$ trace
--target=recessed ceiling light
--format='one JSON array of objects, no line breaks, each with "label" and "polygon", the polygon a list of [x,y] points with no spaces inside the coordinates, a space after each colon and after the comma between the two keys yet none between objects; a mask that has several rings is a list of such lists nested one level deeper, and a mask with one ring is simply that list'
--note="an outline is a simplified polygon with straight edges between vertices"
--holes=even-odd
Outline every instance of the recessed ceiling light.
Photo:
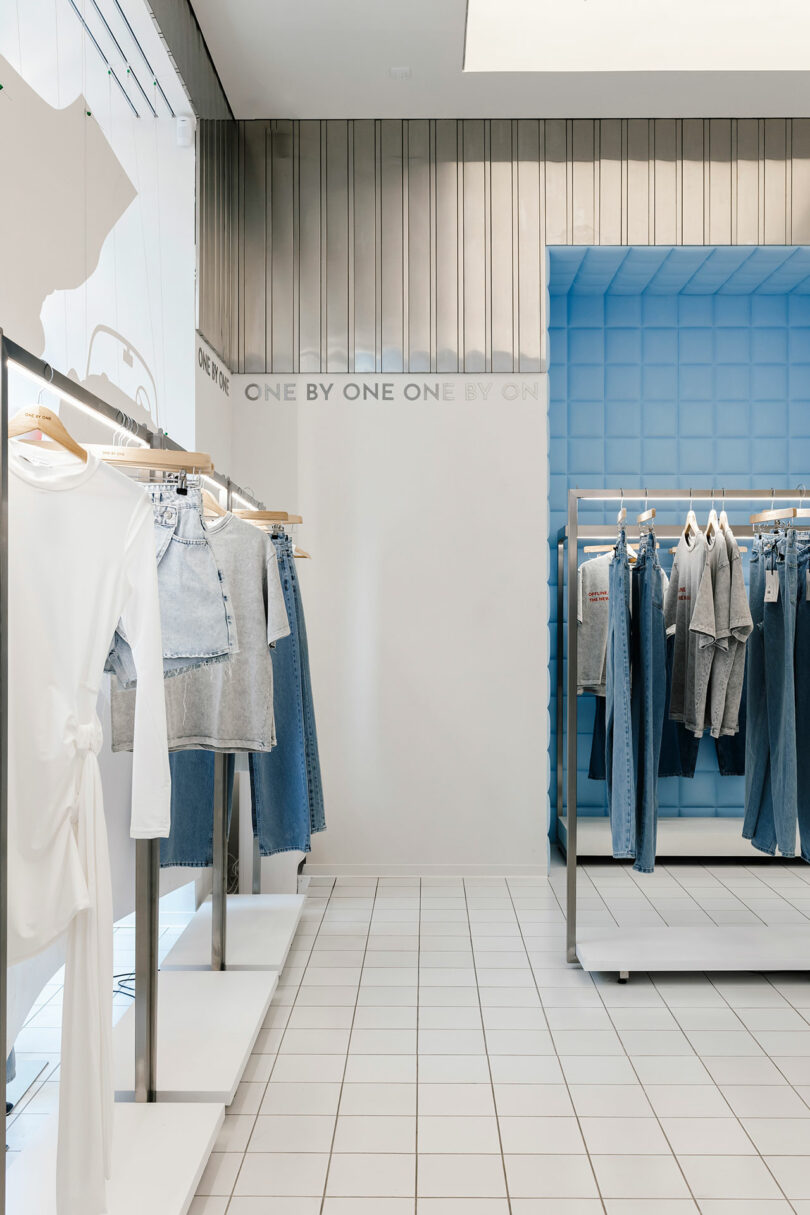
[{"label": "recessed ceiling light", "polygon": [[403,66],[390,66],[388,69],[388,74],[392,79],[399,80],[404,80],[412,78],[412,71],[410,65],[405,65]]},{"label": "recessed ceiling light", "polygon": [[471,72],[732,71],[808,71],[810,37],[810,7],[805,0],[769,0],[765,9],[759,0],[631,0],[468,0],[464,69]]}]

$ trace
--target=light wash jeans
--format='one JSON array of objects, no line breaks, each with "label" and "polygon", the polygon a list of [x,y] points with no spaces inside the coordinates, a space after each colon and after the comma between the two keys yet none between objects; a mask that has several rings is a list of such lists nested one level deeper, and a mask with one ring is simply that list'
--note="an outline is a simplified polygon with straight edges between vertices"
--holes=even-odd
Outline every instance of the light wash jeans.
[{"label": "light wash jeans", "polygon": [[[187,669],[226,659],[238,651],[236,624],[231,608],[226,583],[208,540],[202,520],[201,492],[191,487],[181,495],[174,487],[161,484],[146,488],[153,502],[156,553],[165,675],[173,675]],[[106,665],[124,688],[136,686],[136,671],[130,646],[119,627]]]},{"label": "light wash jeans", "polygon": [[618,858],[635,858],[635,828],[636,798],[631,699],[630,646],[630,576],[625,533],[622,529],[610,567],[609,584],[609,616],[606,663],[606,716],[605,763],[608,806],[611,824],[613,857]]},{"label": "light wash jeans", "polygon": [[639,543],[637,561],[631,573],[632,603],[631,648],[632,690],[631,705],[635,790],[635,871],[653,872],[655,859],[658,815],[658,776],[667,687],[666,633],[664,624],[662,578],[653,535],[649,534]]},{"label": "light wash jeans", "polygon": [[[750,603],[754,628],[748,642],[747,673],[746,793],[743,835],[758,849],[773,856],[778,849],[784,856],[795,856],[797,821],[797,764],[794,662],[797,597],[797,550],[795,530],[779,541],[768,538],[754,542],[750,567]],[[779,591],[777,603],[764,603],[767,570],[778,573]]]}]

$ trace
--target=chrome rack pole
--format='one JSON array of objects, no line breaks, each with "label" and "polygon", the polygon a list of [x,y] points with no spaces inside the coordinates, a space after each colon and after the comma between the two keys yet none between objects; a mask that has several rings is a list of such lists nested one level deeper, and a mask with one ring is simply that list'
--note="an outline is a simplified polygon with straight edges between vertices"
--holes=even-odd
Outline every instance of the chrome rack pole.
[{"label": "chrome rack pole", "polygon": [[[135,1063],[134,1097],[137,1103],[155,1102],[157,1098],[157,1036],[160,843],[159,839],[136,839],[135,904],[135,1025],[134,1029]],[[163,432],[150,436],[150,445],[154,448],[163,448]]]},{"label": "chrome rack pole", "polygon": [[557,537],[557,610],[556,633],[556,803],[557,837],[559,842],[560,827],[564,809],[564,589],[565,567],[564,563],[565,529],[560,528]]},{"label": "chrome rack pole", "polygon": [[566,950],[568,962],[576,962],[577,876],[577,628],[578,496],[578,490],[568,490],[568,652],[567,675],[567,808],[566,869]]},{"label": "chrome rack pole", "polygon": [[[8,651],[8,436],[8,351],[2,329],[0,329],[0,1041],[3,1045],[3,1058],[0,1082],[3,1117],[3,1146],[6,1142],[6,1060],[9,1054],[7,1008],[7,935],[8,809],[7,800],[8,778],[8,708],[7,685]],[[4,1215],[6,1208],[5,1168],[0,1189],[0,1215]]]},{"label": "chrome rack pole", "polygon": [[[214,766],[214,793],[212,906],[211,969],[217,971],[225,970],[227,962],[227,899],[228,877],[228,821],[229,765],[225,754],[216,752]],[[232,485],[229,478],[226,484],[226,508],[231,511],[233,503]]]}]

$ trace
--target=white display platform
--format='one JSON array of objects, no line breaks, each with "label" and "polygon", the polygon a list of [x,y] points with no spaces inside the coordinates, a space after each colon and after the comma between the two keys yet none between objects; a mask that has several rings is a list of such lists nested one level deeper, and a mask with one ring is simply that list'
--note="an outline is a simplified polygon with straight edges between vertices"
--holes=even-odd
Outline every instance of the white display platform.
[{"label": "white display platform", "polygon": [[[160,1101],[198,1101],[231,1103],[265,1017],[279,977],[272,972],[161,971],[158,979],[157,1072],[157,1090]],[[116,1098],[131,1101],[134,1095],[134,1006],[129,1008],[113,1031],[113,1052]]]},{"label": "white display platform", "polygon": [[[279,972],[284,965],[303,910],[305,897],[301,895],[248,895],[229,895],[227,902],[226,963],[228,972],[243,970],[265,970]],[[211,963],[211,902],[209,898],[199,909],[162,963],[162,970],[207,970]]]},{"label": "white display platform", "polygon": [[7,1102],[11,1103],[12,1107],[16,1107],[28,1091],[48,1065],[47,1060],[23,1058],[21,1061],[18,1056],[15,1078],[7,1083],[6,1094]]},{"label": "white display platform", "polygon": [[730,971],[769,971],[810,970],[810,932],[806,927],[781,925],[666,927],[592,927],[583,925],[577,932],[576,954],[584,970],[607,972]]},{"label": "white display platform", "polygon": [[[753,861],[764,858],[742,835],[742,818],[661,817],[658,821],[656,858],[675,857],[694,857],[708,860],[713,858],[740,857]],[[590,857],[611,857],[612,851],[609,819],[605,816],[593,817],[580,814],[577,820],[577,857],[584,860]],[[558,822],[558,841],[564,852],[567,845],[567,817],[562,817]]]},{"label": "white display platform", "polygon": [[[116,1104],[113,1143],[113,1176],[108,1185],[108,1215],[186,1215],[224,1118],[224,1107],[220,1104],[133,1104]],[[58,1118],[54,1115],[43,1119],[43,1131],[16,1159],[9,1153],[6,1186],[6,1215],[56,1215],[56,1139]]]}]

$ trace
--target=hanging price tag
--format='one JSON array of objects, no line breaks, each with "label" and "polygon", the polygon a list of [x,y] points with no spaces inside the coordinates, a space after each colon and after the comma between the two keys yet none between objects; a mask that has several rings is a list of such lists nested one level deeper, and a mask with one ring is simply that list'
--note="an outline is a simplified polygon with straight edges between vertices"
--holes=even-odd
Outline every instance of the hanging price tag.
[{"label": "hanging price tag", "polygon": [[765,586],[764,603],[773,603],[777,602],[779,594],[779,578],[778,571],[773,570],[771,571],[766,571],[765,578]]}]

